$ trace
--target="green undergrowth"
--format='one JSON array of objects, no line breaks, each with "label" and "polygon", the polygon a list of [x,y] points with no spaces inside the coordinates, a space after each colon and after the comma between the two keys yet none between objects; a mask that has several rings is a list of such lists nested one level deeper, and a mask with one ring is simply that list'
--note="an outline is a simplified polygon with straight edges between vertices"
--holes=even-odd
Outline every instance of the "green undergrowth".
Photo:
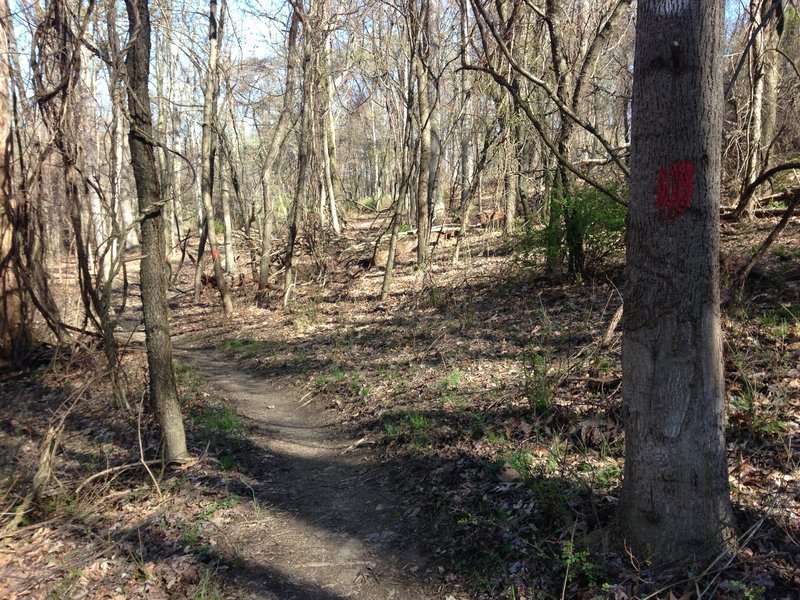
[{"label": "green undergrowth", "polygon": [[242,449],[245,441],[246,429],[241,418],[233,407],[222,405],[212,405],[204,408],[192,414],[192,421],[197,432],[200,443],[205,443],[214,450],[220,468],[224,471],[236,469],[238,465],[237,456]]},{"label": "green undergrowth", "polygon": [[232,339],[225,339],[218,344],[218,348],[224,352],[233,354],[243,358],[255,358],[264,354],[266,350],[265,344],[258,340],[238,338]]}]

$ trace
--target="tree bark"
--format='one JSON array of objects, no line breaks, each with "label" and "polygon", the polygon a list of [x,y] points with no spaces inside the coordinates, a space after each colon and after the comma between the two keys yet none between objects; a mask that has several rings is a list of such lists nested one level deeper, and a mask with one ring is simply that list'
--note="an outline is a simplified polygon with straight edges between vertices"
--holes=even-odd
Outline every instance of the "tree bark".
[{"label": "tree bark", "polygon": [[166,295],[166,282],[164,229],[160,202],[161,198],[153,144],[153,130],[148,87],[150,56],[150,20],[148,0],[125,0],[129,22],[130,46],[126,57],[128,108],[131,121],[128,139],[141,219],[142,255],[140,266],[140,280],[148,363],[151,406],[155,407],[161,429],[165,463],[183,462],[189,457],[175,379]]},{"label": "tree bark", "polygon": [[638,9],[632,119],[631,200],[627,224],[627,284],[624,292],[623,391],[626,439],[624,480],[618,515],[625,537],[635,552],[660,559],[677,559],[706,554],[730,547],[734,543],[724,440],[724,388],[719,297],[719,219],[722,115],[722,78],[723,2],[719,0],[661,2],[657,0],[642,0]]}]

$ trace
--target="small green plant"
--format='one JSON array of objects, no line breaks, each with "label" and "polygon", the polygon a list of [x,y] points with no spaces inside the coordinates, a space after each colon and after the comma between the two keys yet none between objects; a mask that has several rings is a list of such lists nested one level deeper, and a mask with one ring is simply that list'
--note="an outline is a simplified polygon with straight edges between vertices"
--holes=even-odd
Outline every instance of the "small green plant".
[{"label": "small green plant", "polygon": [[430,424],[427,418],[424,414],[414,411],[402,411],[387,415],[383,418],[383,428],[387,439],[392,440],[400,438],[406,434],[411,442],[417,444],[423,444],[428,441],[424,434],[429,430]]},{"label": "small green plant", "polygon": [[205,384],[205,378],[198,369],[192,366],[183,364],[179,364],[175,371],[177,384],[182,388],[185,388],[187,392],[194,396],[198,396],[202,391]]},{"label": "small green plant", "polygon": [[456,518],[456,524],[463,527],[473,526],[477,526],[479,524],[479,520],[471,513],[466,513]]},{"label": "small green plant", "polygon": [[457,369],[452,371],[445,377],[438,382],[438,386],[443,389],[451,389],[457,387],[462,381],[463,375],[461,371]]},{"label": "small green plant", "polygon": [[507,458],[506,461],[512,468],[518,472],[524,481],[530,478],[535,464],[535,457],[530,452],[518,451]]},{"label": "small green plant", "polygon": [[554,396],[554,377],[549,373],[547,355],[535,349],[529,348],[522,353],[523,372],[523,391],[531,409],[536,416],[547,416],[552,412]]},{"label": "small green plant", "polygon": [[595,480],[599,485],[606,487],[612,487],[616,485],[621,481],[623,470],[621,466],[617,464],[611,464],[603,467],[596,471]]},{"label": "small green plant", "polygon": [[606,374],[613,369],[613,363],[611,359],[604,356],[600,356],[595,362],[594,366],[599,374]]},{"label": "small green plant", "polygon": [[201,518],[207,519],[212,518],[217,511],[235,508],[238,504],[238,498],[235,496],[229,496],[221,500],[212,502],[207,506],[206,506],[201,514]]},{"label": "small green plant", "polygon": [[360,204],[364,207],[370,210],[375,211],[381,210],[383,207],[391,204],[391,196],[383,195],[374,195],[370,196],[366,196],[361,200]]},{"label": "small green plant", "polygon": [[391,366],[392,365],[384,364],[375,369],[375,375],[390,380],[395,379],[400,377],[400,373],[398,369]]},{"label": "small green plant", "polygon": [[766,590],[764,586],[758,585],[749,585],[743,582],[736,580],[732,580],[725,583],[726,587],[731,591],[739,593],[742,600],[764,600]]},{"label": "small green plant", "polygon": [[554,473],[558,471],[567,458],[568,446],[566,442],[562,441],[558,435],[554,435],[549,446],[545,465],[546,471],[550,473]]},{"label": "small green plant", "polygon": [[429,424],[427,418],[422,414],[417,412],[413,412],[408,414],[408,423],[411,429],[412,433],[418,434],[428,430],[429,428]]},{"label": "small green plant", "polygon": [[192,600],[223,600],[224,596],[215,580],[215,573],[210,569],[206,569],[197,585],[192,589],[189,597]]},{"label": "small green plant", "polygon": [[182,529],[180,538],[181,542],[184,546],[189,546],[194,544],[198,542],[201,537],[201,528],[197,525],[193,525]]},{"label": "small green plant", "polygon": [[490,429],[488,429],[485,434],[485,439],[487,443],[492,444],[501,444],[506,441],[505,434],[501,431],[497,431]]},{"label": "small green plant", "polygon": [[72,597],[73,587],[80,577],[82,572],[78,569],[71,569],[57,586],[49,592],[45,598],[45,600],[60,600]]},{"label": "small green plant", "polygon": [[218,346],[220,350],[245,358],[253,358],[266,354],[265,343],[258,340],[235,338],[233,339],[227,339],[220,342]]},{"label": "small green plant", "polygon": [[267,514],[267,509],[259,500],[255,498],[251,501],[252,508],[257,521],[264,519]]},{"label": "small green plant", "polygon": [[575,581],[580,577],[584,578],[588,587],[597,587],[606,582],[606,578],[602,568],[592,561],[589,551],[585,549],[577,551],[572,541],[567,541],[562,548],[561,561],[565,568],[567,581],[571,582]]},{"label": "small green plant", "polygon": [[539,522],[555,530],[569,524],[572,518],[569,503],[572,499],[573,495],[564,481],[558,478],[546,477],[540,473],[524,479],[524,483],[530,492],[540,516]]},{"label": "small green plant", "polygon": [[238,463],[234,454],[229,453],[225,452],[218,456],[218,463],[220,470],[225,471],[232,471],[237,469]]},{"label": "small green plant", "polygon": [[402,433],[400,426],[396,423],[391,421],[384,421],[383,426],[386,437],[390,441],[398,438]]},{"label": "small green plant", "polygon": [[447,308],[447,298],[445,294],[441,288],[431,286],[428,289],[428,299],[431,305],[436,308],[441,309]]},{"label": "small green plant", "polygon": [[297,315],[294,323],[301,329],[306,329],[317,322],[320,313],[318,301],[315,299],[311,299],[300,304],[297,308]]},{"label": "small green plant", "polygon": [[315,379],[315,384],[318,386],[323,387],[330,384],[337,384],[345,380],[347,376],[341,368],[337,366],[331,372],[318,375]]},{"label": "small green plant", "polygon": [[450,392],[441,395],[439,402],[442,408],[452,408],[461,411],[465,410],[470,405],[470,401],[467,397]]},{"label": "small green plant", "polygon": [[211,407],[204,410],[195,417],[195,423],[199,425],[204,431],[207,437],[211,438],[215,438],[221,435],[235,435],[241,432],[243,425],[241,420],[234,408],[227,406]]}]

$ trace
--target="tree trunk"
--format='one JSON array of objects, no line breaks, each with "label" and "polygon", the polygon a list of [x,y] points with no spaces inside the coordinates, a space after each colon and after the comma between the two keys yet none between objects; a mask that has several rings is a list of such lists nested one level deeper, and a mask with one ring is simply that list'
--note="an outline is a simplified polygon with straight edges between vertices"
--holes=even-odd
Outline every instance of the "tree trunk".
[{"label": "tree trunk", "polygon": [[[330,212],[331,224],[334,232],[337,236],[341,235],[342,231],[337,208],[337,193],[334,183],[335,157],[334,144],[335,131],[333,111],[334,88],[331,67],[330,54],[332,50],[330,36],[326,36],[324,43],[325,48],[322,59],[323,67],[322,82],[322,89],[320,93],[320,104],[322,104],[321,118],[322,140],[321,149],[323,173],[323,183],[326,200]],[[327,3],[324,8],[327,14]],[[331,18],[326,14],[326,19]]]},{"label": "tree trunk", "polygon": [[407,63],[406,67],[403,71],[402,114],[403,114],[402,131],[399,137],[399,143],[395,142],[395,155],[397,163],[397,178],[394,185],[395,196],[393,205],[394,211],[391,229],[390,240],[381,293],[381,301],[385,301],[389,295],[396,257],[397,241],[404,208],[408,191],[412,167],[409,163],[409,158],[411,142],[412,114],[411,116],[412,96],[411,80],[412,82],[411,64]]},{"label": "tree trunk", "polygon": [[331,225],[336,235],[341,235],[342,231],[338,216],[338,212],[332,172],[332,163],[330,149],[330,128],[331,130],[330,103],[328,109],[324,117],[323,128],[322,153],[323,155],[323,183],[330,212],[331,221]]},{"label": "tree trunk", "polygon": [[231,212],[230,193],[227,181],[224,176],[220,178],[221,195],[223,211],[224,239],[225,247],[225,271],[232,276],[236,275],[235,255],[233,245],[233,225]]},{"label": "tree trunk", "polygon": [[[12,125],[9,62],[5,59],[0,62],[0,145],[0,215],[0,359],[18,359],[26,351],[30,341],[30,337],[24,312],[25,305],[16,272],[17,260],[15,248],[15,232],[17,207],[12,187]],[[0,56],[9,57],[9,43],[8,34],[11,16],[6,0],[0,0]]]},{"label": "tree trunk", "polygon": [[298,139],[297,174],[293,199],[287,221],[288,230],[287,243],[284,258],[285,273],[284,278],[284,294],[283,305],[287,305],[295,277],[293,265],[294,253],[298,230],[298,225],[300,212],[305,202],[306,195],[305,190],[309,159],[309,137],[312,127],[311,121],[313,117],[313,90],[314,86],[313,77],[313,51],[307,28],[304,32],[304,51],[302,72],[303,88],[300,111],[300,118],[301,122]]},{"label": "tree trunk", "polygon": [[429,260],[430,222],[430,170],[432,154],[431,113],[428,92],[428,74],[420,56],[415,56],[414,62],[418,88],[417,93],[417,101],[419,125],[419,169],[416,194],[416,217],[418,241],[417,252],[417,263],[418,273],[422,273],[427,269]]},{"label": "tree trunk", "polygon": [[[207,241],[209,245],[216,282],[221,298],[225,315],[230,316],[233,311],[232,299],[223,270],[217,242],[212,199],[214,179],[214,123],[216,119],[216,103],[219,84],[218,72],[220,25],[218,28],[218,19],[217,0],[210,0],[209,13],[209,55],[204,94],[204,102],[201,147],[201,192]],[[219,13],[221,20],[225,12],[225,0]],[[197,262],[200,263],[200,255]]]},{"label": "tree trunk", "polygon": [[[467,84],[467,69],[461,68],[458,83],[458,95],[464,108],[459,124],[460,143],[459,148],[459,182],[460,194],[459,209],[460,225],[452,258],[452,265],[457,265],[460,259],[461,246],[466,234],[470,213],[473,174],[472,169],[473,165],[471,147],[473,142],[471,131],[471,114],[472,110],[471,91]],[[459,50],[462,67],[467,64],[468,41],[467,36],[469,15],[466,0],[460,0]]]},{"label": "tree trunk", "polygon": [[[23,311],[22,293],[17,278],[15,266],[16,262],[14,247],[14,230],[16,203],[11,190],[12,181],[10,171],[12,158],[11,151],[11,136],[10,117],[3,108],[9,105],[7,73],[0,72],[0,141],[3,145],[0,151],[0,358],[7,359],[18,358],[24,351],[28,337]],[[5,35],[1,32],[2,40],[0,46],[5,45]],[[6,55],[4,50],[0,47],[0,55]],[[1,18],[5,19],[8,13],[4,13]]]},{"label": "tree trunk", "polygon": [[518,195],[520,164],[518,153],[519,137],[520,129],[517,123],[516,111],[512,99],[509,103],[509,114],[505,121],[506,135],[505,143],[506,161],[504,179],[505,203],[504,210],[505,214],[503,228],[506,235],[513,233]]},{"label": "tree trunk", "polygon": [[[744,175],[742,179],[742,187],[743,191],[757,177],[762,166],[764,150],[762,145],[763,131],[763,123],[762,118],[764,99],[765,67],[765,31],[760,29],[755,35],[749,58],[751,77],[751,86],[747,132],[747,156]],[[752,193],[745,204],[736,207],[736,219],[744,216],[751,219],[756,196]],[[751,16],[751,29],[758,27],[760,21],[758,17],[760,0],[751,0],[750,4]]]},{"label": "tree trunk", "polygon": [[184,462],[189,456],[187,449],[174,372],[166,295],[165,245],[157,170],[153,145],[153,132],[148,85],[150,57],[150,20],[148,0],[125,0],[129,22],[130,44],[126,58],[128,106],[131,121],[129,135],[130,154],[140,211],[143,256],[140,265],[140,280],[148,362],[151,405],[155,407],[162,432],[165,463]]},{"label": "tree trunk", "polygon": [[631,197],[627,226],[627,285],[625,289],[623,379],[626,442],[624,479],[618,515],[626,539],[636,553],[672,560],[729,548],[734,543],[724,440],[724,391],[718,274],[723,71],[721,64],[723,9],[722,0],[706,0],[666,3],[648,0],[640,2],[637,23],[632,122]]},{"label": "tree trunk", "polygon": [[282,107],[275,130],[270,140],[262,170],[261,181],[263,212],[261,230],[261,254],[256,299],[261,305],[266,301],[269,279],[271,272],[271,262],[272,240],[274,220],[274,202],[270,188],[271,169],[286,140],[289,128],[292,106],[294,101],[296,52],[297,37],[300,21],[298,12],[293,10],[290,22],[287,44],[287,61],[285,87]]},{"label": "tree trunk", "polygon": [[773,56],[778,40],[776,17],[769,15],[773,2],[765,0],[750,0],[751,30],[755,31],[766,19],[772,19],[754,34],[754,42],[750,50],[751,87],[747,128],[747,154],[739,201],[733,213],[733,217],[736,221],[743,217],[752,218],[754,206],[758,200],[757,193],[746,193],[753,183],[768,167],[768,151],[774,135],[776,117],[777,87],[777,63]]}]

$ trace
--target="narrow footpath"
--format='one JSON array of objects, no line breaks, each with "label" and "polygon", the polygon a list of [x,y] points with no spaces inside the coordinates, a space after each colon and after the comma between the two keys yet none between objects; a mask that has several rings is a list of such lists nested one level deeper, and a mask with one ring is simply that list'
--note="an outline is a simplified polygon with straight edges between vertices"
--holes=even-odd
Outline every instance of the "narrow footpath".
[{"label": "narrow footpath", "polygon": [[419,554],[414,542],[427,527],[420,509],[407,503],[390,481],[388,470],[379,463],[375,451],[360,446],[332,420],[334,415],[290,389],[278,389],[267,379],[243,370],[216,350],[185,341],[174,342],[177,362],[193,366],[203,375],[210,390],[233,405],[249,425],[248,446],[239,467],[252,483],[251,517],[247,522],[226,524],[225,535],[234,545],[241,564],[221,575],[227,597],[285,600],[302,599],[337,600],[348,598],[368,600],[446,598],[446,591],[433,583],[432,562]]}]

